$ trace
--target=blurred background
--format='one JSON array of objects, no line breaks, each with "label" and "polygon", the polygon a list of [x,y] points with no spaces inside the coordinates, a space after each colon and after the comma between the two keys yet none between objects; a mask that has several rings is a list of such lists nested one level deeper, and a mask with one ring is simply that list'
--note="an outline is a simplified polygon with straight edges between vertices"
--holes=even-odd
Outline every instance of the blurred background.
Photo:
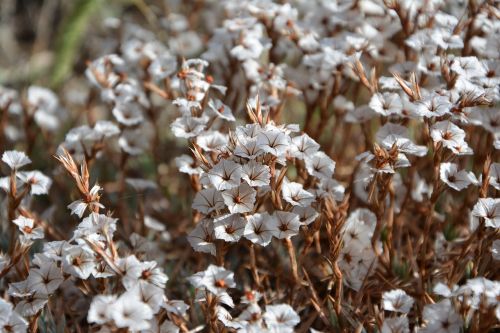
[{"label": "blurred background", "polygon": [[187,0],[189,1],[165,0],[151,1],[137,0],[1,0],[0,5],[0,84],[15,88],[34,83],[56,89],[73,73],[72,77],[84,71],[86,62],[106,53],[114,51],[117,46],[116,34],[121,21],[134,23],[155,33],[160,40],[167,41],[167,35],[171,36],[176,27],[172,26],[176,15],[187,13],[189,18],[189,24],[193,30],[202,21],[204,30],[209,31],[210,20],[205,17],[201,21],[196,17],[199,7],[209,5],[210,1]]},{"label": "blurred background", "polygon": [[[86,117],[90,103],[98,119],[109,119],[110,107],[93,96],[91,85],[84,74],[88,62],[106,54],[119,52],[124,25],[140,34],[154,34],[156,39],[176,50],[180,56],[195,57],[203,52],[201,39],[206,38],[215,25],[215,17],[198,17],[201,6],[210,6],[211,1],[143,0],[0,0],[0,86],[15,89],[21,97],[26,96],[27,88],[34,85],[52,89],[57,95],[64,112],[63,126],[50,140],[42,133],[38,133],[35,146],[29,154],[34,162],[32,166],[49,174],[59,165],[52,157],[58,144],[63,141],[66,134],[71,128],[88,123]],[[145,154],[129,162],[129,176],[156,179],[162,185],[161,194],[169,200],[168,206],[174,215],[183,210],[183,217],[190,217],[190,201],[184,198],[190,194],[190,187],[181,184],[187,180],[179,176],[172,158],[188,151],[187,145],[177,143],[169,130],[170,119],[161,118],[158,123],[162,136],[155,155]],[[120,202],[133,207],[139,198],[132,192],[119,197],[110,194],[115,186],[116,173],[113,156],[107,155],[105,159],[93,166],[92,177],[109,191],[106,199],[113,200],[112,207]],[[62,208],[68,204],[67,195],[51,194],[50,202],[59,202]],[[5,148],[22,150],[26,149],[21,141],[13,140]],[[60,184],[56,181],[53,192],[72,190],[60,188],[69,180],[63,176]],[[163,112],[164,117],[173,116],[174,112]],[[67,216],[67,212],[60,211],[61,217]],[[48,204],[42,200],[41,206]]]}]

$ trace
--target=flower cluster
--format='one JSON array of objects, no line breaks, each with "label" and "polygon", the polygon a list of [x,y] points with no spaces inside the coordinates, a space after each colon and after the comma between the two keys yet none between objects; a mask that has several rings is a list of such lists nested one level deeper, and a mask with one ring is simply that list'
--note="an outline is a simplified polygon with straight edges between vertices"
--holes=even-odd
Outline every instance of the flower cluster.
[{"label": "flower cluster", "polygon": [[233,318],[226,308],[220,304],[223,304],[234,309],[235,304],[227,292],[228,289],[235,288],[234,273],[218,266],[211,265],[204,271],[199,272],[188,278],[189,282],[197,289],[196,301],[205,303],[204,311],[211,320],[220,320],[226,327],[235,329],[241,332],[267,331],[292,332],[294,327],[300,322],[300,318],[294,310],[288,304],[266,305],[264,313],[258,303],[261,301],[262,295],[257,291],[247,290],[241,298],[240,303],[242,310],[237,318]]},{"label": "flower cluster", "polygon": [[[30,10],[40,21],[32,48],[15,42],[22,33],[0,25],[0,41],[6,45],[1,62],[29,58],[33,65],[54,59],[53,68],[18,78],[12,63],[0,91],[0,332],[40,332],[51,331],[168,333],[191,332],[340,332],[425,333],[494,332],[500,327],[500,291],[498,263],[500,259],[500,75],[499,10],[496,1],[397,0],[277,1],[258,0],[194,1],[151,0],[122,3],[94,1],[58,6],[43,1],[42,10]],[[54,17],[68,10],[68,48],[81,36],[81,51],[53,48],[48,38]],[[18,15],[4,15],[8,3],[0,8],[0,15],[18,28]],[[89,22],[87,34],[77,30]],[[65,85],[57,86],[62,72]]]},{"label": "flower cluster", "polygon": [[[319,150],[319,144],[306,134],[297,135],[297,126],[278,126],[272,123],[259,122],[238,127],[226,137],[228,143],[213,154],[214,150],[210,149],[206,151],[199,145],[201,150],[197,156],[203,165],[197,174],[202,189],[195,195],[192,208],[202,214],[203,218],[189,236],[190,243],[195,250],[216,255],[216,239],[227,243],[238,242],[242,237],[257,245],[266,246],[270,243],[272,238],[281,239],[289,239],[298,234],[300,227],[313,223],[318,215],[317,209],[319,200],[328,196],[335,200],[342,200],[344,188],[333,179],[335,162],[323,152]],[[261,105],[257,105],[254,109],[249,106],[249,112],[258,120],[267,117],[261,114]],[[295,171],[295,179],[290,179],[286,172],[293,167]],[[197,137],[197,141],[204,137],[202,133]]]}]

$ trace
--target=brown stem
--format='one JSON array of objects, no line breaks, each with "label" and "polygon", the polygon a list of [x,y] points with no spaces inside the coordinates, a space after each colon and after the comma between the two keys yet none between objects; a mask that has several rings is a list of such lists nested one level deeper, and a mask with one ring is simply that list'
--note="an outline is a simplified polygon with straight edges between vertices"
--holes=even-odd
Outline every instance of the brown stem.
[{"label": "brown stem", "polygon": [[256,257],[254,244],[250,243],[249,247],[250,255],[250,262],[252,274],[255,282],[259,290],[262,290],[261,282],[260,277],[258,271]]},{"label": "brown stem", "polygon": [[289,256],[292,273],[293,278],[296,283],[300,282],[300,278],[298,274],[298,268],[297,263],[294,246],[289,237],[284,239],[284,244],[287,250]]}]

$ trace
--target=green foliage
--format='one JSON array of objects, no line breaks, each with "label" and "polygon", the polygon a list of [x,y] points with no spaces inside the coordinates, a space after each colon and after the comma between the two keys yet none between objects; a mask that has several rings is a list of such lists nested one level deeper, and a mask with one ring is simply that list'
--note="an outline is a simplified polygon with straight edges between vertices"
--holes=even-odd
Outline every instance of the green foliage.
[{"label": "green foliage", "polygon": [[85,32],[93,13],[100,7],[103,2],[100,0],[77,0],[71,13],[61,26],[60,37],[57,43],[55,54],[55,61],[51,79],[51,86],[55,88],[59,86],[67,77],[71,72]]},{"label": "green foliage", "polygon": [[408,263],[404,261],[400,261],[399,259],[395,258],[392,262],[392,270],[394,274],[400,278],[400,279],[405,280],[409,278],[410,268]]},{"label": "green foliage", "polygon": [[445,225],[443,232],[445,239],[449,242],[453,241],[454,240],[458,237],[458,232],[454,226],[453,224],[449,223]]}]

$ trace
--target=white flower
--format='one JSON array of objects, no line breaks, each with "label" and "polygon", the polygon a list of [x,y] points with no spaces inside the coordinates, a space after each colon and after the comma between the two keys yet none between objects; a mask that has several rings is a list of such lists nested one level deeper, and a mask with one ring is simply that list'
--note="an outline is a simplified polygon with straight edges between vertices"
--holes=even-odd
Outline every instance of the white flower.
[{"label": "white flower", "polygon": [[302,184],[294,182],[285,181],[282,186],[282,191],[283,199],[288,202],[294,206],[309,207],[315,200],[314,195],[307,191],[303,189]]},{"label": "white flower", "polygon": [[222,209],[225,207],[223,198],[219,190],[212,188],[207,188],[209,189],[204,189],[197,193],[193,201],[192,208],[204,214],[209,214],[214,211]]},{"label": "white flower", "polygon": [[191,175],[199,174],[203,171],[202,170],[201,168],[196,166],[194,160],[191,156],[185,154],[175,158],[175,163],[180,172],[185,173]]},{"label": "white flower", "polygon": [[10,317],[6,317],[6,321],[0,328],[4,329],[6,332],[13,333],[26,333],[28,328],[28,322],[21,315],[14,311],[12,311],[10,315]]},{"label": "white flower", "polygon": [[29,105],[34,109],[34,119],[39,126],[47,130],[56,130],[59,126],[61,121],[60,116],[57,112],[59,107],[59,102],[56,94],[48,89],[36,86],[29,86],[27,94],[27,98]]},{"label": "white flower", "polygon": [[142,154],[149,146],[149,142],[147,136],[145,135],[145,131],[140,128],[136,128],[132,129],[126,128],[128,129],[123,130],[118,140],[118,143],[121,149],[128,154],[134,156]]},{"label": "white flower", "polygon": [[231,213],[243,213],[250,212],[253,210],[256,197],[256,191],[246,183],[242,183],[241,185],[224,191],[222,192],[222,196],[226,205]]},{"label": "white flower", "polygon": [[225,269],[225,268],[214,265],[209,265],[209,267],[204,271],[199,272],[188,278],[191,284],[196,288],[205,288],[209,291],[216,295],[225,292],[229,288],[233,288],[237,286],[234,280],[234,273],[231,271]]},{"label": "white flower", "polygon": [[201,284],[203,286],[216,295],[222,293],[228,288],[232,288],[236,287],[236,282],[234,282],[234,273],[222,267],[211,265],[205,270]]},{"label": "white flower", "polygon": [[264,51],[265,47],[261,42],[259,38],[260,33],[261,32],[257,33],[251,30],[246,32],[248,33],[243,35],[244,37],[240,44],[236,45],[230,50],[230,54],[234,57],[240,61],[244,61],[248,59],[257,59],[261,54]]},{"label": "white flower", "polygon": [[218,131],[206,131],[196,137],[196,143],[205,151],[221,151],[226,147],[228,143],[228,139],[227,135],[225,135]]},{"label": "white flower", "polygon": [[97,59],[92,62],[88,67],[85,72],[87,79],[94,85],[102,89],[110,90],[106,88],[116,85],[120,78],[118,74],[123,72],[126,68],[125,62],[122,58],[115,54],[108,54]]},{"label": "white flower", "polygon": [[435,143],[440,142],[444,145],[443,146],[448,148],[453,151],[455,151],[459,148],[466,146],[465,140],[465,132],[460,128],[454,124],[449,121],[441,121],[435,123],[431,128],[431,136]]},{"label": "white flower", "polygon": [[359,290],[374,261],[376,258],[371,243],[365,244],[358,242],[351,242],[349,243],[345,242],[345,244],[341,251],[339,263],[339,267],[346,278],[347,285],[355,290]]},{"label": "white flower", "polygon": [[150,103],[141,87],[140,83],[134,78],[129,77],[124,79],[114,87],[113,88],[115,96],[115,103],[118,104],[137,103],[146,108],[149,107]]},{"label": "white flower", "polygon": [[23,299],[16,305],[15,312],[19,313],[21,316],[28,317],[35,315],[38,311],[42,310],[45,305],[49,301],[47,295],[43,294],[36,293],[31,295],[24,299]]},{"label": "white flower", "polygon": [[98,120],[100,121],[97,121],[93,129],[99,136],[99,139],[103,138],[109,138],[117,135],[121,132],[117,125],[110,121],[102,120]]},{"label": "white flower", "polygon": [[382,298],[382,305],[385,310],[403,313],[409,313],[414,302],[413,298],[407,295],[405,291],[401,289],[395,289],[388,292],[384,292]]},{"label": "white flower", "polygon": [[246,217],[247,223],[245,227],[244,236],[253,243],[258,244],[262,246],[267,246],[271,242],[273,234],[271,230],[273,223],[274,217],[273,217],[267,213],[257,213]]},{"label": "white flower", "polygon": [[269,126],[264,129],[258,134],[257,139],[257,144],[259,148],[266,152],[278,157],[284,156],[285,153],[289,146],[290,138],[281,130],[273,126]]},{"label": "white flower", "polygon": [[328,156],[323,152],[319,151],[310,156],[305,159],[306,168],[309,174],[316,177],[321,179],[324,178],[331,178],[334,172],[335,168],[335,162]]},{"label": "white flower", "polygon": [[26,333],[28,325],[27,321],[17,313],[18,312],[13,311],[13,305],[10,303],[0,298],[0,332],[19,333]]},{"label": "white flower", "polygon": [[50,294],[57,290],[57,289],[64,279],[60,268],[53,262],[45,262],[38,268],[34,268],[30,269],[29,274],[27,280],[28,287],[35,292],[46,294]]},{"label": "white flower", "polygon": [[87,321],[90,323],[103,324],[111,320],[111,315],[113,310],[113,306],[117,298],[115,295],[98,295],[93,298],[88,311],[87,317]]},{"label": "white flower", "polygon": [[479,198],[478,202],[474,205],[472,212],[472,216],[479,218],[483,218],[484,220],[485,226],[490,227],[496,228],[496,229],[500,228],[500,198]]},{"label": "white flower", "polygon": [[13,114],[18,115],[22,113],[22,108],[19,101],[19,95],[16,90],[0,86],[0,109],[8,111],[9,114]]},{"label": "white flower", "polygon": [[298,234],[301,223],[297,214],[283,211],[274,211],[273,218],[269,224],[272,235],[279,239],[290,238],[290,237]]},{"label": "white flower", "polygon": [[163,288],[160,288],[152,284],[139,284],[134,286],[139,296],[139,298],[151,308],[154,314],[158,313],[162,305],[165,300],[164,292]]},{"label": "white flower", "polygon": [[371,232],[370,236],[370,238],[373,233],[375,229],[377,221],[376,215],[371,211],[369,209],[363,208],[358,208],[352,212],[346,222],[346,225],[362,224],[367,227],[370,232]]},{"label": "white flower", "polygon": [[149,320],[153,318],[153,312],[151,308],[139,298],[139,296],[136,291],[128,291],[121,295],[112,305],[110,311],[116,326],[120,328],[127,328],[132,331],[144,330],[149,328],[150,326]]},{"label": "white flower", "polygon": [[196,226],[194,230],[190,232],[187,238],[190,244],[193,248],[196,251],[208,253],[215,255],[216,251],[215,243],[214,242],[215,238],[213,226],[213,221],[206,219],[202,219]]},{"label": "white flower", "polygon": [[235,117],[234,117],[230,108],[219,100],[217,99],[215,100],[211,100],[208,102],[208,106],[207,110],[209,110],[211,115],[229,121],[235,121]]},{"label": "white flower", "polygon": [[11,151],[5,151],[2,156],[2,161],[8,165],[12,170],[16,170],[26,165],[31,163],[31,160],[26,156],[24,152],[22,152],[13,150]]},{"label": "white flower", "polygon": [[54,241],[50,242],[44,243],[43,250],[44,255],[51,259],[56,261],[60,261],[62,257],[63,249],[69,246],[69,243],[66,241]]},{"label": "white flower", "polygon": [[172,50],[174,52],[178,54],[186,57],[193,56],[200,53],[203,48],[203,43],[198,33],[194,31],[183,31],[174,38],[169,38],[169,46]]},{"label": "white flower", "polygon": [[442,297],[448,298],[456,295],[456,292],[458,288],[457,284],[453,286],[452,289],[445,284],[441,282],[439,282],[434,286],[433,290],[433,294],[434,293],[437,295],[444,296]]},{"label": "white flower", "polygon": [[137,261],[136,263],[131,265],[127,267],[126,274],[122,278],[122,282],[124,286],[127,290],[130,290],[138,284],[150,284],[160,288],[164,289],[168,280],[168,278],[158,266],[157,262],[153,261],[147,261],[143,262]]},{"label": "white flower", "polygon": [[234,151],[234,155],[241,157],[247,158],[252,160],[256,158],[264,153],[264,151],[259,145],[257,141],[257,138],[250,138],[248,139],[239,139],[239,140],[236,147]]},{"label": "white flower", "polygon": [[34,220],[23,216],[19,216],[18,218],[12,221],[12,222],[18,226],[23,235],[27,240],[40,239],[44,238],[44,232],[43,228],[39,227],[34,227]]},{"label": "white flower", "polygon": [[306,134],[298,136],[292,138],[292,144],[290,153],[293,157],[298,158],[303,160],[307,157],[315,153],[319,150],[320,145]]},{"label": "white flower", "polygon": [[155,231],[162,232],[166,231],[167,228],[165,226],[161,221],[159,221],[153,217],[148,215],[147,215],[145,216],[144,217],[144,225],[150,229]]},{"label": "white flower", "polygon": [[318,187],[320,187],[316,191],[316,195],[323,197],[321,198],[329,197],[336,201],[342,201],[344,197],[345,187],[335,180],[330,178],[324,178],[320,180]]},{"label": "white flower", "polygon": [[395,317],[391,318],[385,318],[381,329],[381,333],[410,333],[409,325],[407,317]]},{"label": "white flower", "polygon": [[262,296],[263,295],[259,292],[255,290],[245,290],[244,295],[241,297],[240,302],[242,304],[253,304],[257,305],[257,303],[261,300]]},{"label": "white flower", "polygon": [[252,139],[256,139],[259,134],[261,133],[262,129],[262,127],[258,124],[247,124],[243,126],[239,126],[235,129],[236,135],[239,139],[247,139],[245,140]]},{"label": "white flower", "polygon": [[427,152],[427,147],[414,144],[409,138],[407,132],[409,131],[406,127],[396,124],[388,122],[377,131],[376,138],[383,148],[390,150],[394,144],[398,147],[399,152],[419,156],[425,156]]},{"label": "white flower", "polygon": [[262,311],[257,302],[253,302],[255,303],[250,303],[244,311],[239,315],[237,319],[240,323],[245,324],[249,324],[257,326],[262,329],[260,326],[261,326],[262,322]]},{"label": "white flower", "polygon": [[317,211],[313,208],[309,206],[309,207],[294,206],[293,210],[292,208],[292,213],[294,213],[298,215],[299,216],[299,220],[302,225],[308,225],[314,222],[319,215]]},{"label": "white flower", "polygon": [[454,163],[441,163],[440,168],[440,177],[441,181],[445,183],[452,188],[458,191],[460,191],[466,188],[471,184],[475,185],[478,183],[477,179],[473,173],[462,170],[458,171],[458,165]]},{"label": "white flower", "polygon": [[467,301],[467,305],[476,310],[480,309],[483,306],[498,306],[498,297],[500,297],[500,282],[496,281],[489,280],[483,277],[478,277],[476,278],[467,280],[466,284],[458,289],[457,294],[464,297]]},{"label": "white flower", "polygon": [[232,317],[228,310],[227,310],[222,306],[218,305],[216,309],[216,313],[217,317],[222,323],[225,327],[234,328],[234,329],[238,329],[242,328],[242,327],[241,323],[240,323]]},{"label": "white flower", "polygon": [[300,318],[291,306],[287,304],[280,304],[276,305],[266,305],[266,311],[263,315],[264,320],[267,326],[270,328],[278,330],[283,329],[291,329],[299,323],[300,323]]},{"label": "white flower", "polygon": [[116,230],[117,219],[109,217],[109,216],[92,212],[85,218],[82,221],[74,232],[72,239],[82,238],[86,236],[91,236],[97,238],[101,240],[106,240],[106,235],[111,237]]},{"label": "white flower", "polygon": [[271,175],[270,174],[270,168],[266,165],[264,165],[254,160],[250,160],[249,162],[243,165],[242,170],[242,179],[246,181],[250,186],[255,187],[259,187],[269,185]]},{"label": "white flower", "polygon": [[[491,107],[493,108],[473,108],[474,112],[470,113],[470,119],[473,124],[481,126],[492,134],[497,135],[500,133],[500,116],[497,108]],[[500,91],[498,91],[499,96],[496,100],[500,99]],[[500,85],[500,79],[499,82]]]},{"label": "white flower", "polygon": [[419,101],[417,105],[415,110],[418,115],[428,118],[433,117],[440,117],[450,112],[451,107],[451,103],[447,97],[436,94],[431,94],[423,99],[424,100]]},{"label": "white flower", "polygon": [[89,201],[77,200],[68,205],[68,207],[71,211],[71,213],[76,215],[81,218],[88,207],[91,212],[97,209],[105,207],[97,201],[100,199],[99,192],[101,188],[97,183],[90,189],[90,196]]},{"label": "white flower", "polygon": [[177,106],[179,110],[182,114],[183,116],[190,117],[192,116],[192,111],[195,110],[199,110],[201,109],[201,105],[198,101],[190,100],[180,97],[172,101],[173,105]]},{"label": "white flower", "polygon": [[481,77],[486,75],[485,69],[479,61],[477,57],[473,56],[468,57],[454,57],[451,63],[450,69],[460,75],[468,79],[475,77]]},{"label": "white flower", "polygon": [[[10,191],[10,177],[0,177],[0,188],[7,193],[11,192]],[[17,182],[16,180],[16,184],[17,186]]]},{"label": "white flower", "polygon": [[207,117],[196,118],[191,116],[184,116],[176,119],[171,125],[171,129],[173,133],[176,137],[184,138],[188,139],[189,138],[195,137],[201,133],[205,129],[208,119]]},{"label": "white flower", "polygon": [[246,224],[246,220],[238,214],[230,214],[214,220],[214,234],[217,239],[221,239],[227,242],[236,242],[240,239],[244,232]]},{"label": "white flower", "polygon": [[35,171],[21,172],[17,173],[18,178],[24,183],[30,186],[30,195],[38,195],[47,194],[52,183],[51,179],[39,171]]},{"label": "white flower", "polygon": [[316,33],[312,32],[311,33],[307,33],[302,36],[301,37],[298,42],[298,46],[306,52],[310,53],[315,51],[320,47],[320,43],[318,41],[318,37]]},{"label": "white flower", "polygon": [[134,102],[129,102],[127,103],[117,103],[114,107],[112,111],[113,115],[119,123],[128,126],[134,126],[140,124],[144,119],[143,113],[139,104]]},{"label": "white flower", "polygon": [[15,297],[24,298],[29,296],[33,294],[32,293],[28,286],[27,280],[21,280],[23,281],[9,283],[8,287],[7,294],[13,297]]},{"label": "white flower", "polygon": [[154,59],[148,68],[148,71],[155,81],[159,81],[164,79],[173,74],[177,69],[177,61],[176,57],[168,53],[164,53]]},{"label": "white flower", "polygon": [[28,103],[32,106],[39,110],[43,110],[51,113],[55,111],[58,106],[58,99],[54,92],[50,91],[49,89],[37,86],[29,86],[27,94]]},{"label": "white flower", "polygon": [[403,107],[402,103],[401,98],[398,94],[394,93],[375,93],[372,97],[369,103],[370,108],[374,111],[381,115],[386,116],[397,114],[395,115],[401,114]]},{"label": "white flower", "polygon": [[426,323],[424,328],[419,331],[429,333],[459,333],[462,327],[463,323],[462,319],[453,307],[452,303],[449,299],[445,299],[437,303],[426,305],[423,311],[423,319]]},{"label": "white flower", "polygon": [[207,176],[210,182],[216,189],[221,190],[230,189],[236,187],[240,185],[242,169],[241,165],[229,160],[222,160],[214,166],[209,172],[208,170]]},{"label": "white flower", "polygon": [[76,277],[83,279],[87,279],[94,270],[96,265],[95,258],[92,252],[81,246],[70,246],[72,247],[65,248],[63,252],[63,258],[62,265],[64,272],[68,273]]},{"label": "white flower", "polygon": [[13,305],[5,300],[0,298],[0,328],[4,326],[3,325],[7,323],[7,321],[11,314],[13,309]]},{"label": "white flower", "polygon": [[493,163],[490,168],[489,179],[489,185],[494,187],[496,190],[500,191],[500,163]]}]

